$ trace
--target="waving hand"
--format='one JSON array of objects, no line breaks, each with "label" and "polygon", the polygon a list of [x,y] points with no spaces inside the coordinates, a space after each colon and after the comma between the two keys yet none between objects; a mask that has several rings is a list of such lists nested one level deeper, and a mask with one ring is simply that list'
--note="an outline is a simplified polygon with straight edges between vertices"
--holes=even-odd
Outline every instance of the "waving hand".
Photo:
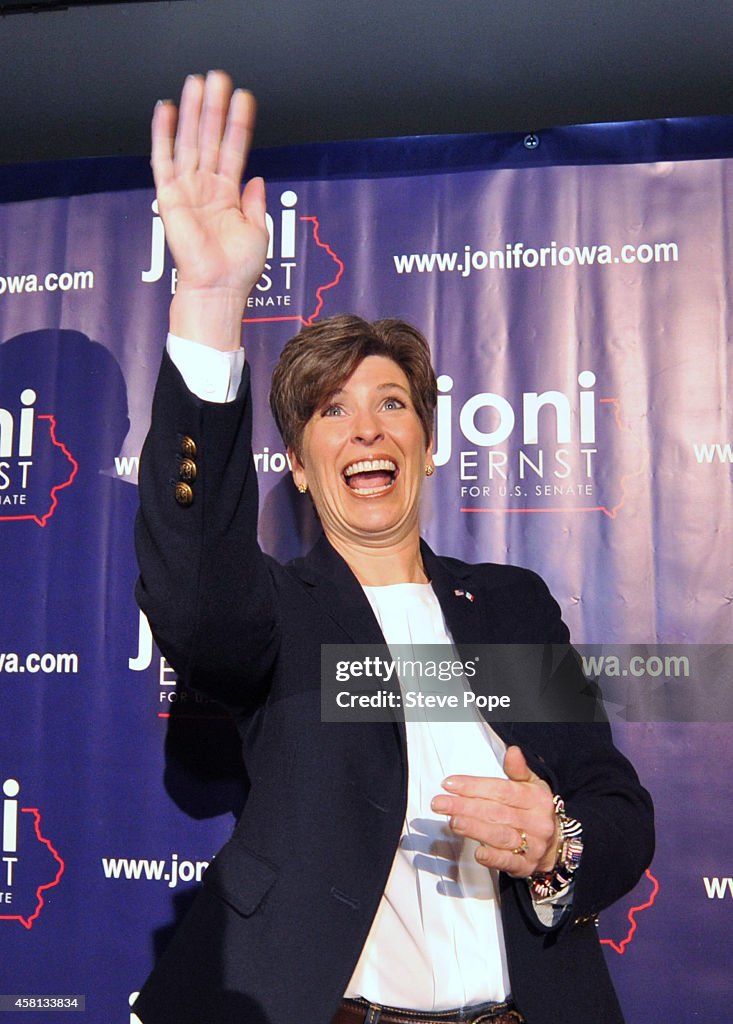
[{"label": "waving hand", "polygon": [[224,72],[210,72],[205,79],[191,75],[184,84],[178,112],[174,104],[165,100],[156,106],[152,123],[152,164],[160,213],[166,229],[166,237],[178,269],[178,286],[171,308],[171,331],[220,349],[231,349],[239,346],[242,312],[246,298],[263,271],[268,241],[266,225],[264,184],[261,178],[251,179],[241,193],[241,180],[254,131],[255,105],[254,96],[243,90],[232,91],[232,82]]}]

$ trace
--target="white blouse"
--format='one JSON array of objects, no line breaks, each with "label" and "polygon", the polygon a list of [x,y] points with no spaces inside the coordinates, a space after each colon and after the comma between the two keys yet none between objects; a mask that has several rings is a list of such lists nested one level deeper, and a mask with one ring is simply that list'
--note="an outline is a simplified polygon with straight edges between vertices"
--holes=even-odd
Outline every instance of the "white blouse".
[{"label": "white blouse", "polygon": [[[506,747],[476,711],[472,722],[407,721],[408,789],[406,816],[390,875],[362,954],[345,993],[346,997],[360,996],[379,1004],[423,1010],[441,1010],[493,1000],[503,1001],[510,991],[499,905],[498,875],[474,861],[476,841],[453,834],[447,823],[448,817],[431,811],[431,798],[447,791],[440,784],[450,774],[506,777],[501,767]],[[410,657],[404,645],[452,644],[440,606],[430,584],[404,584],[364,588],[389,647],[400,644],[400,655]]]}]

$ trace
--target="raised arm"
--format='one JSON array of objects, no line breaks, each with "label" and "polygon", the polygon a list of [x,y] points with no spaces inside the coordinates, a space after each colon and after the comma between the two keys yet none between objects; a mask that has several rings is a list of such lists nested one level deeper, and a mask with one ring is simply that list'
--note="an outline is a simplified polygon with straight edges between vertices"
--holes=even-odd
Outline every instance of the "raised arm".
[{"label": "raised arm", "polygon": [[179,111],[170,100],[157,103],[152,122],[152,167],[157,191],[158,207],[165,226],[167,240],[178,269],[178,285],[170,309],[170,328],[173,333],[223,351],[239,349],[242,311],[248,295],[264,269],[268,240],[265,218],[265,192],[262,178],[253,178],[241,192],[241,182],[253,134],[255,118],[255,100],[251,93],[238,89],[233,92],[230,77],[219,70],[205,76],[189,75],[182,90]]},{"label": "raised arm", "polygon": [[[136,594],[160,648],[184,682],[230,704],[240,706],[262,699],[279,642],[279,614],[268,565],[257,543],[258,492],[251,450],[251,397],[246,366],[238,398],[230,403],[204,401],[191,392],[168,356],[164,356],[155,396],[151,426],[140,460],[139,485],[141,508],[136,527],[136,544],[141,572]],[[171,333],[224,352],[239,349],[244,302],[263,269],[267,247],[264,186],[261,178],[250,181],[242,193],[240,184],[254,125],[254,97],[243,91],[232,92],[231,80],[222,72],[212,72],[204,79],[194,75],[185,82],[179,110],[170,101],[157,104],[152,124],[152,161],[159,206],[178,271],[178,286],[170,308]]]}]

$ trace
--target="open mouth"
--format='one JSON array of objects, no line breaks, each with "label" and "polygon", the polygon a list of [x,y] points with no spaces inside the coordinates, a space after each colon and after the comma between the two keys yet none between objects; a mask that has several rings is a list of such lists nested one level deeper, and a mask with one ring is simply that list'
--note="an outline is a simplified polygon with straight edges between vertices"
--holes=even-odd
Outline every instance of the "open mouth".
[{"label": "open mouth", "polygon": [[370,460],[362,460],[350,464],[343,471],[344,480],[352,492],[365,496],[371,496],[383,493],[392,487],[398,475],[398,469],[395,463],[390,459],[381,458]]}]

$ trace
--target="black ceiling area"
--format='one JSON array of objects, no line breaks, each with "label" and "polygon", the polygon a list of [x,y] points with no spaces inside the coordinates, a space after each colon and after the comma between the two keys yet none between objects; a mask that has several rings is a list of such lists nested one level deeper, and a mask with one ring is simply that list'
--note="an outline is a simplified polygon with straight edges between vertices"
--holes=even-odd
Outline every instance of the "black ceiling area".
[{"label": "black ceiling area", "polygon": [[14,163],[106,155],[139,155],[147,152],[149,115],[156,98],[176,96],[186,73],[219,66],[258,95],[260,114],[256,145],[266,147],[342,139],[468,132],[529,131],[557,125],[731,113],[733,109],[733,5],[715,0],[622,0],[612,4],[589,0],[373,0],[357,3],[347,0],[163,0],[79,0],[75,2],[8,0],[0,3],[0,163]]}]

